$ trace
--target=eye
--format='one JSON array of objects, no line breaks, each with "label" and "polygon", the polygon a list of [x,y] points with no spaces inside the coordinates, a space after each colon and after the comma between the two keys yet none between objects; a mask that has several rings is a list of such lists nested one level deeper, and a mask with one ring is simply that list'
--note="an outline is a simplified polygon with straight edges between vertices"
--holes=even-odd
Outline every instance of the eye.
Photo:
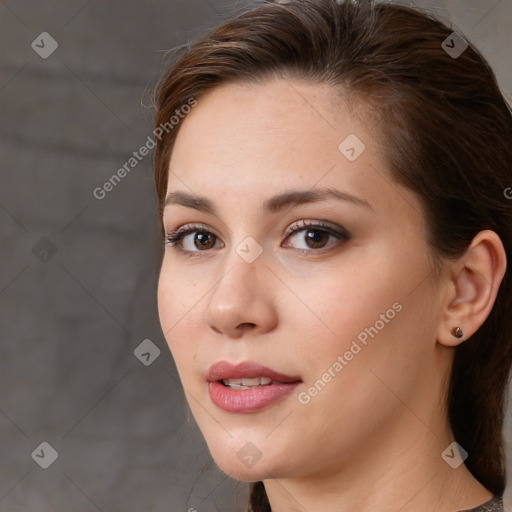
[{"label": "eye", "polygon": [[177,250],[184,252],[202,252],[214,248],[216,243],[218,240],[216,235],[202,226],[200,225],[186,225],[165,236],[165,243]]},{"label": "eye", "polygon": [[[350,237],[346,231],[342,229],[337,229],[327,224],[321,222],[301,221],[291,226],[285,234],[285,240],[296,240],[295,244],[300,246],[294,248],[302,251],[314,253],[331,246],[335,244],[337,240],[343,242],[349,241]],[[215,234],[201,225],[185,225],[170,233],[165,236],[165,244],[182,253],[187,253],[191,255],[198,255],[197,253],[204,252],[216,248],[223,247],[223,245]],[[282,246],[289,247],[288,243]],[[300,247],[301,242],[304,244]]]},{"label": "eye", "polygon": [[300,250],[308,251],[317,249],[323,249],[336,243],[336,240],[329,244],[328,243],[330,239],[334,238],[345,242],[349,240],[349,235],[343,230],[338,230],[325,223],[318,222],[300,221],[300,222],[291,227],[287,233],[287,239],[293,240],[295,239],[300,244],[302,241],[303,247],[294,247]]}]

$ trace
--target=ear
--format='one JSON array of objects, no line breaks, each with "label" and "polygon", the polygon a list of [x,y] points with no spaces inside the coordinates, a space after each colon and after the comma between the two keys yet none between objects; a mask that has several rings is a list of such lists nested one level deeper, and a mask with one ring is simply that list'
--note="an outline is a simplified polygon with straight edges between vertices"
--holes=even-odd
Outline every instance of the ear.
[{"label": "ear", "polygon": [[[474,334],[484,322],[490,313],[495,302],[499,287],[505,273],[507,263],[505,250],[500,238],[494,231],[484,230],[477,234],[464,255],[456,261],[450,264],[448,269],[450,280],[446,301],[438,331],[437,338],[440,343],[447,346],[455,346],[466,340]],[[456,327],[460,328],[463,334],[460,338],[453,334]]]}]

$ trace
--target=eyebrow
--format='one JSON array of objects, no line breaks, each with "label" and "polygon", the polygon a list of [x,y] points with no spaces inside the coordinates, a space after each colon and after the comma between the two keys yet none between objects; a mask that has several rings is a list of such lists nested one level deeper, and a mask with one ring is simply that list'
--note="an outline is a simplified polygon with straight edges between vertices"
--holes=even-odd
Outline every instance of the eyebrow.
[{"label": "eyebrow", "polygon": [[[265,200],[262,204],[263,210],[268,213],[277,213],[288,207],[293,207],[302,204],[325,201],[330,199],[334,199],[349,202],[356,205],[365,207],[375,211],[370,204],[365,200],[349,193],[345,192],[329,187],[306,190],[294,190],[285,192],[271,197]],[[192,195],[183,191],[176,191],[169,194],[166,198],[164,202],[163,208],[175,204],[191,208],[217,216],[218,212],[212,201],[205,197],[197,195]]]}]

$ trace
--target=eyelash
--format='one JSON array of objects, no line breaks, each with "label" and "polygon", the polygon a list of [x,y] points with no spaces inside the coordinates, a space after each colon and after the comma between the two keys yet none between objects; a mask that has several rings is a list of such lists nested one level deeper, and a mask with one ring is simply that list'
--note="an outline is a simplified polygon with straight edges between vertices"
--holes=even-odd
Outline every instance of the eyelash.
[{"label": "eyelash", "polygon": [[[204,228],[204,226],[196,224],[188,224],[168,233],[164,237],[164,245],[168,246],[181,253],[193,257],[200,255],[200,253],[209,252],[211,249],[191,251],[183,249],[180,243],[183,238],[189,234],[199,232],[213,235],[217,241],[218,237],[214,233]],[[285,233],[285,239],[302,231],[317,231],[324,232],[344,242],[348,242],[351,236],[344,230],[339,231],[324,223],[320,222],[299,221]],[[317,249],[295,249],[302,252],[310,254],[323,252],[330,249],[331,245]]]}]

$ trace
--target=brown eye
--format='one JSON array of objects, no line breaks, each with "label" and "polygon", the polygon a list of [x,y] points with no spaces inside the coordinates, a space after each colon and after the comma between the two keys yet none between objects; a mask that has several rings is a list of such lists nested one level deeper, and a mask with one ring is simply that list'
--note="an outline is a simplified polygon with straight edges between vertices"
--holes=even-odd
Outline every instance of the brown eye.
[{"label": "brown eye", "polygon": [[165,236],[165,243],[172,248],[183,253],[194,253],[205,252],[213,248],[217,248],[223,245],[219,243],[218,237],[213,233],[200,225],[187,225],[172,232]]},{"label": "brown eye", "polygon": [[302,221],[292,227],[286,237],[287,242],[285,246],[292,246],[297,249],[304,251],[312,251],[327,248],[333,245],[339,245],[350,240],[350,235],[342,228],[336,229],[328,224],[315,222]]},{"label": "brown eye", "polygon": [[215,244],[215,237],[212,233],[204,232],[197,232],[194,238],[194,244],[198,249],[203,250],[212,248]]},{"label": "brown eye", "polygon": [[307,246],[313,249],[317,248],[321,248],[325,246],[329,240],[330,234],[324,231],[316,230],[308,230],[305,234],[306,238],[305,238]]}]

